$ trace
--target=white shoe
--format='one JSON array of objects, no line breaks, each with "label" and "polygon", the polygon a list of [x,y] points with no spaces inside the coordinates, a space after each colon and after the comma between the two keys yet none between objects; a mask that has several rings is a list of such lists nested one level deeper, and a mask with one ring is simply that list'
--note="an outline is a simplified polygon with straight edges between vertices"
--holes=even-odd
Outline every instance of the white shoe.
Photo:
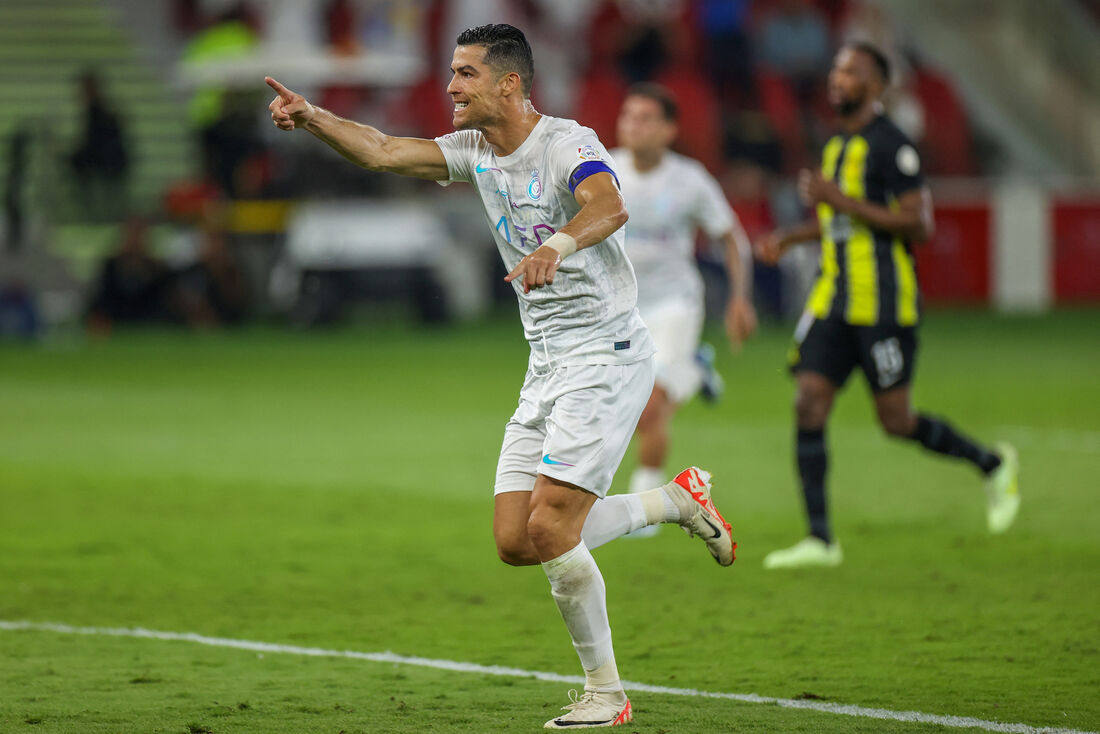
[{"label": "white shoe", "polygon": [[810,536],[791,547],[771,552],[765,558],[763,564],[765,569],[779,569],[813,567],[834,567],[840,565],[843,559],[843,554],[839,542],[826,543],[815,536]]},{"label": "white shoe", "polygon": [[569,690],[570,703],[562,708],[569,712],[546,722],[544,728],[550,729],[611,727],[633,722],[631,703],[622,690],[612,693],[604,693],[586,689],[579,697],[576,690]]},{"label": "white shoe", "polygon": [[989,532],[996,534],[1002,533],[1012,525],[1017,515],[1021,499],[1018,487],[1018,460],[1016,450],[1008,443],[1001,443],[996,446],[1002,463],[991,473],[986,481],[986,489],[988,501],[987,512],[987,523]]},{"label": "white shoe", "polygon": [[730,566],[735,559],[736,544],[732,539],[732,532],[730,524],[724,520],[711,499],[711,473],[696,467],[690,467],[679,474],[662,488],[680,511],[680,525],[689,535],[696,535],[703,539],[710,553],[721,566]]}]

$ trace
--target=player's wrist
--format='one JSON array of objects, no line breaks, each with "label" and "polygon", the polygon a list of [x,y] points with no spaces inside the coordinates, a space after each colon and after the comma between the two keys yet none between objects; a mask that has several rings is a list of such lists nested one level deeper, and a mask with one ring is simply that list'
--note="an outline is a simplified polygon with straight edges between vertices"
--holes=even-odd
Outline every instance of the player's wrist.
[{"label": "player's wrist", "polygon": [[302,119],[301,127],[309,132],[313,132],[317,131],[323,122],[321,113],[323,109],[315,105],[306,102],[306,109],[302,114]]},{"label": "player's wrist", "polygon": [[559,255],[563,259],[577,251],[578,248],[576,239],[566,233],[558,231],[541,244],[555,250]]}]

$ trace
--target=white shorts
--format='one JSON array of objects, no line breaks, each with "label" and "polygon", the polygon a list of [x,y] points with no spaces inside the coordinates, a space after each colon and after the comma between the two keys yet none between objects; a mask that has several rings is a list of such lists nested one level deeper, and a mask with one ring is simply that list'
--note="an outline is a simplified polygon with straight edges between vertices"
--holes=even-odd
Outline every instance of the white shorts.
[{"label": "white shorts", "polygon": [[606,495],[651,393],[653,384],[653,359],[647,358],[627,365],[583,365],[563,367],[544,373],[528,372],[520,395],[519,406],[507,424],[497,468],[494,494],[517,491],[532,491],[538,473],[578,486],[602,498]]},{"label": "white shorts", "polygon": [[657,349],[655,381],[669,396],[672,401],[679,404],[691,399],[698,391],[702,382],[702,370],[694,358],[700,342],[704,321],[704,311],[701,304],[690,303],[685,300],[666,300],[656,303],[638,305],[640,314],[650,332]]}]

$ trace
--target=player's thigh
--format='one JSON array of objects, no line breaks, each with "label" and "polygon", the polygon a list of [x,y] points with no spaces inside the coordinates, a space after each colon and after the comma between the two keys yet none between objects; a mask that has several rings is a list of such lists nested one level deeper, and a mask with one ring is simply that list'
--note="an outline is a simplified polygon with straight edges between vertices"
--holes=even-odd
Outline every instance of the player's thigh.
[{"label": "player's thigh", "polygon": [[579,542],[582,528],[592,506],[597,499],[596,495],[578,486],[544,475],[540,475],[530,499],[531,508],[528,523],[528,533],[537,548],[546,555],[545,561],[567,551]]},{"label": "player's thigh", "polygon": [[696,357],[704,322],[704,312],[701,304],[691,303],[684,299],[669,299],[662,302],[650,304],[640,311],[657,349],[655,357],[655,381],[675,404],[686,403],[698,390],[702,381],[702,373],[696,361]]},{"label": "player's thigh", "polygon": [[673,402],[666,391],[659,383],[655,383],[650,397],[638,421],[637,429],[641,434],[653,431],[663,431],[671,420],[675,413],[677,404]]},{"label": "player's thigh", "polygon": [[796,329],[789,357],[790,371],[796,375],[801,372],[815,373],[824,376],[838,389],[844,385],[852,371],[859,362],[860,354],[855,336],[854,327],[838,319],[818,319],[806,311]]},{"label": "player's thigh", "polygon": [[493,534],[498,551],[503,559],[511,561],[521,558],[529,553],[530,545],[527,529],[530,512],[531,491],[514,491],[495,494],[494,501]]},{"label": "player's thigh", "polygon": [[547,436],[539,469],[541,474],[588,491],[599,497],[605,497],[653,388],[653,361],[648,358],[634,363],[619,365],[582,365],[563,368],[555,372],[555,400],[545,423]]},{"label": "player's thigh", "polygon": [[918,343],[915,327],[902,327],[894,325],[881,326],[859,327],[857,332],[860,366],[873,392],[877,395],[910,384],[914,374]]},{"label": "player's thigh", "polygon": [[551,373],[538,374],[528,371],[516,410],[506,424],[497,466],[494,487],[494,495],[513,492],[529,492],[533,490],[546,437],[545,421],[551,405],[546,398],[551,378]]}]

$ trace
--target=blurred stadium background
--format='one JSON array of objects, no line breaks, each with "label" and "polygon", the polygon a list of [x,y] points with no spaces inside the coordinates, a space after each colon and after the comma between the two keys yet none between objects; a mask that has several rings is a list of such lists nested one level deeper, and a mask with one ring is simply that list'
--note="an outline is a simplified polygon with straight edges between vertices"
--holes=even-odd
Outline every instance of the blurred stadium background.
[{"label": "blurred stadium background", "polygon": [[[0,240],[1,332],[38,335],[86,321],[105,259],[124,247],[147,248],[174,292],[92,320],[101,333],[112,321],[155,320],[197,327],[269,319],[307,326],[342,319],[373,300],[409,304],[411,316],[430,321],[476,318],[511,295],[494,278],[499,266],[471,192],[359,171],[306,135],[279,135],[266,118],[266,72],[343,116],[372,122],[389,133],[432,137],[451,129],[446,72],[456,31],[491,18],[527,28],[537,59],[536,105],[546,113],[577,118],[613,145],[618,106],[628,83],[651,78],[672,87],[684,109],[679,147],[719,177],[751,237],[802,216],[791,174],[814,161],[831,125],[822,87],[832,52],[844,38],[867,38],[886,48],[897,70],[888,110],[919,146],[936,197],[937,237],[918,251],[921,280],[928,303],[1033,311],[1100,300],[1100,11],[1095,0],[922,1],[896,0],[433,1],[9,0],[0,6],[3,64],[0,70],[0,158],[5,204]],[[782,319],[798,311],[817,256],[808,249],[776,270],[759,268],[756,295],[761,312]],[[441,262],[464,269],[458,278],[439,279]],[[720,275],[722,265],[702,249],[704,270]]]},{"label": "blurred stadium background", "polygon": [[[888,109],[919,146],[936,200],[937,237],[916,251],[927,306],[916,399],[963,422],[980,437],[1011,439],[1022,452],[1024,507],[1012,532],[992,539],[982,531],[980,484],[968,470],[884,440],[861,393],[842,400],[830,429],[838,529],[850,558],[832,573],[775,577],[759,567],[764,553],[796,538],[802,524],[791,455],[790,383],[782,369],[791,329],[816,265],[812,247],[756,272],[755,299],[765,324],[739,357],[718,350],[729,392],[717,409],[690,402],[675,419],[671,463],[702,463],[715,471],[742,548],[726,577],[678,533],[599,549],[624,676],[649,683],[935,713],[1100,731],[1100,545],[1095,504],[1100,447],[1100,4],[1084,0],[0,0],[0,661],[0,730],[106,732],[503,731],[540,725],[564,686],[521,678],[510,681],[341,660],[290,659],[146,640],[59,636],[10,625],[20,620],[163,630],[572,672],[576,662],[540,575],[503,567],[492,550],[490,489],[501,429],[514,406],[526,357],[513,298],[472,192],[357,170],[306,133],[281,134],[269,123],[266,73],[340,114],[403,135],[433,136],[450,130],[446,67],[459,29],[504,20],[526,30],[536,53],[536,107],[589,124],[609,146],[626,85],[647,78],[668,84],[682,101],[681,148],[718,177],[751,237],[802,218],[793,174],[814,162],[831,125],[822,88],[833,50],[846,38],[869,38],[887,50],[897,70]],[[940,724],[876,721],[711,699],[692,703],[649,694],[637,698],[638,731],[947,732]],[[725,285],[720,256],[700,242],[716,344]],[[685,630],[683,599],[700,622]]]}]

